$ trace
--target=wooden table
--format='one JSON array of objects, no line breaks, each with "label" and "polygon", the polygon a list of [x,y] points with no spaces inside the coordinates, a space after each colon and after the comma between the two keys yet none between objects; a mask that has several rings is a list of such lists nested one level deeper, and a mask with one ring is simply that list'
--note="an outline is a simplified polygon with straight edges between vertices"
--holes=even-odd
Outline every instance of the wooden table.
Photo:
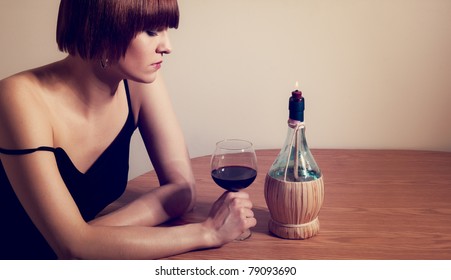
[{"label": "wooden table", "polygon": [[[259,173],[255,182],[246,190],[251,195],[258,224],[253,230],[253,234],[250,239],[243,241],[235,241],[220,248],[196,251],[174,256],[167,259],[333,259],[451,259],[451,153],[422,151],[362,150],[312,150],[313,154],[324,175],[325,187],[325,200],[319,216],[321,227],[319,235],[307,240],[287,240],[276,237],[269,233],[267,226],[269,214],[265,201],[263,189],[265,175],[278,153],[278,150],[257,150]],[[177,223],[183,223],[201,221],[206,217],[211,205],[223,191],[211,180],[209,164],[210,156],[191,159],[197,183],[198,200],[194,211],[181,218]],[[117,207],[138,195],[149,185],[159,186],[154,172],[149,172],[130,181],[127,192],[111,207]]]}]

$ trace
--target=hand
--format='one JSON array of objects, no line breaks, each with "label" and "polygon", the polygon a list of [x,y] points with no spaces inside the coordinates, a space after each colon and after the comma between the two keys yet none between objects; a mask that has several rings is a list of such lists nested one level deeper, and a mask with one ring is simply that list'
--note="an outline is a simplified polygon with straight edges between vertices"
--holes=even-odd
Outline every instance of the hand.
[{"label": "hand", "polygon": [[210,211],[209,216],[204,223],[204,226],[211,230],[211,238],[212,246],[220,246],[235,239],[246,230],[256,225],[256,220],[253,211],[251,210],[252,204],[247,193],[241,191],[239,192],[224,192],[213,205]]}]

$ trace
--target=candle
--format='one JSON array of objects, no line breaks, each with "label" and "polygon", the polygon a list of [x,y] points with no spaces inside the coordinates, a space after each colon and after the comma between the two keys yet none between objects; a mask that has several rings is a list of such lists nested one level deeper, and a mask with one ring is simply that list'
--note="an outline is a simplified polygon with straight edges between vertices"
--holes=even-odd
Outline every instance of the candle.
[{"label": "candle", "polygon": [[295,88],[296,87],[294,91],[292,91],[292,95],[289,99],[289,103],[290,119],[303,122],[304,120],[304,116],[305,100],[302,95],[302,93],[298,88],[299,84],[296,80]]},{"label": "candle", "polygon": [[292,93],[292,96],[297,99],[302,99],[302,92],[298,90],[299,84],[297,80],[295,84],[295,89]]}]

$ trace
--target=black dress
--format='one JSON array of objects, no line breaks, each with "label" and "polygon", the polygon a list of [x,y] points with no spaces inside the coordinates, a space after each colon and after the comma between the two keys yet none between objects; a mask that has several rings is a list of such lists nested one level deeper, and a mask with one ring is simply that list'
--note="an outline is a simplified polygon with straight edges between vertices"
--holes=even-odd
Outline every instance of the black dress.
[{"label": "black dress", "polygon": [[[12,155],[21,155],[36,152],[50,152],[54,153],[60,174],[79,209],[85,221],[90,221],[105,207],[119,197],[125,190],[128,178],[130,145],[131,137],[136,127],[133,116],[128,85],[126,79],[124,83],[127,97],[129,113],[122,129],[113,141],[85,173],[81,173],[75,166],[67,154],[62,148],[46,147],[45,146],[32,149],[18,150],[12,150],[0,149],[0,153]],[[28,216],[15,194],[8,179],[3,166],[0,160],[0,259],[55,259],[56,255]]]}]

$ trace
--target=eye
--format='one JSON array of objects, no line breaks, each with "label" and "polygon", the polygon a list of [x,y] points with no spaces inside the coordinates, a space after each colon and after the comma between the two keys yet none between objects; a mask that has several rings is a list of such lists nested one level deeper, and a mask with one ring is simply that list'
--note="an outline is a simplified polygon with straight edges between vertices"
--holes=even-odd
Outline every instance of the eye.
[{"label": "eye", "polygon": [[158,35],[158,32],[153,30],[148,30],[144,31],[150,36],[153,37]]}]

